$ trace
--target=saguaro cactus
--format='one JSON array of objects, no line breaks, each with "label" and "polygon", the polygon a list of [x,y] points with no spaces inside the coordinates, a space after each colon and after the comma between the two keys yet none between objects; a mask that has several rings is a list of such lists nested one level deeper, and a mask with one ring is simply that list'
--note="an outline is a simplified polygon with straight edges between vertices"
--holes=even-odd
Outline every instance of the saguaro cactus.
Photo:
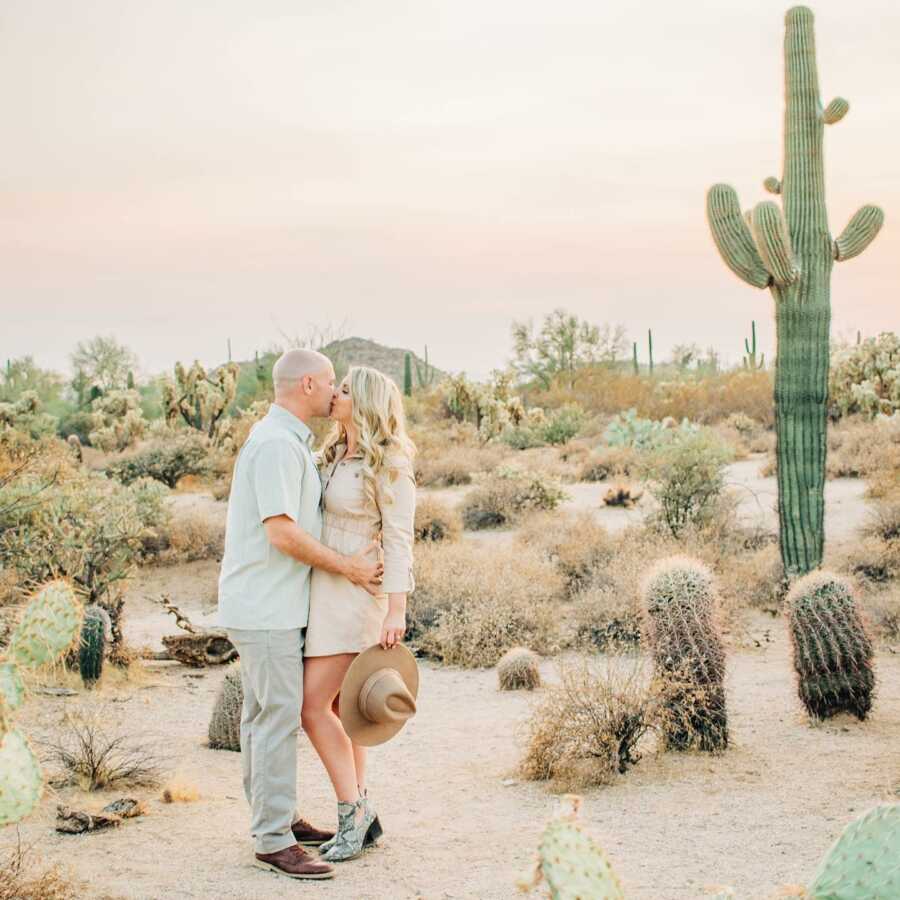
[{"label": "saguaro cactus", "polygon": [[761,354],[757,360],[757,350],[756,327],[755,320],[751,320],[751,331],[752,337],[750,341],[745,337],[744,344],[747,355],[743,359],[743,364],[745,369],[754,370],[762,370],[765,366],[765,354]]},{"label": "saguaro cactus", "polygon": [[775,372],[775,419],[781,555],[788,575],[804,574],[821,564],[824,542],[824,498],[827,384],[829,363],[830,279],[833,262],[847,260],[861,253],[875,237],[883,222],[883,212],[877,206],[862,206],[836,241],[829,232],[825,202],[823,147],[824,126],[841,120],[850,106],[840,97],[823,109],[819,94],[812,11],[800,5],[787,11],[785,42],[785,99],[783,179],[767,178],[763,184],[769,192],[783,197],[783,210],[773,201],[762,202],[743,215],[734,188],[720,183],[708,190],[707,215],[715,242],[727,266],[748,284],[771,290],[776,303],[777,353]]}]

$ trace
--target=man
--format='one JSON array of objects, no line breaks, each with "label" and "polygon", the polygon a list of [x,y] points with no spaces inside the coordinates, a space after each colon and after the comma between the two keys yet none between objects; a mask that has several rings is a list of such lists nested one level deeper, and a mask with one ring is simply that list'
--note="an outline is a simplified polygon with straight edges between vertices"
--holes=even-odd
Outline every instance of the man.
[{"label": "man", "polygon": [[374,542],[354,557],[342,556],[321,544],[321,485],[311,446],[313,436],[307,421],[329,415],[336,377],[330,361],[319,352],[292,349],[279,358],[273,369],[275,400],[266,416],[255,425],[236,459],[227,516],[225,547],[219,583],[218,618],[240,655],[244,698],[240,737],[245,795],[251,808],[251,832],[255,840],[256,864],[292,878],[317,879],[333,877],[333,868],[309,855],[299,844],[319,844],[332,835],[313,828],[296,813],[296,741],[301,709],[303,644],[309,609],[309,585],[312,566],[342,575],[376,595],[380,590],[383,570]]}]

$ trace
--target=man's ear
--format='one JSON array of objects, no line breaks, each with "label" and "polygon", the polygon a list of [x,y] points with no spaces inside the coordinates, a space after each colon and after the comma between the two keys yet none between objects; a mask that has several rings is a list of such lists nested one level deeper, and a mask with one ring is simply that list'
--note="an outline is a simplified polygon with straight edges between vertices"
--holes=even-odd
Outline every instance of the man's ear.
[{"label": "man's ear", "polygon": [[305,394],[310,395],[313,391],[313,378],[309,375],[304,375],[301,380],[301,385],[303,390]]}]

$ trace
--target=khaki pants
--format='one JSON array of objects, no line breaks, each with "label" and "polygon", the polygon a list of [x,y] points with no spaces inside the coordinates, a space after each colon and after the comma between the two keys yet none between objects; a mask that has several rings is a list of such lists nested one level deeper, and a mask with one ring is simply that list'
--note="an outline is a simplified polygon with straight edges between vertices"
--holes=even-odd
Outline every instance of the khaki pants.
[{"label": "khaki pants", "polygon": [[244,791],[251,810],[251,831],[257,853],[274,853],[296,843],[290,825],[299,818],[296,808],[296,741],[300,723],[304,629],[272,630],[227,629],[227,634],[240,655],[243,702],[240,735]]}]

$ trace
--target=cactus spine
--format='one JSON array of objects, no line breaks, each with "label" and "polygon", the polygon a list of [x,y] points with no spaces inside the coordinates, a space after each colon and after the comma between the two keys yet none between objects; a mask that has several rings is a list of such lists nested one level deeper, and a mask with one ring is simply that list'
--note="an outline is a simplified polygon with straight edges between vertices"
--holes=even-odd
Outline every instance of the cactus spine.
[{"label": "cactus spine", "polygon": [[10,725],[10,713],[21,705],[24,697],[24,687],[19,668],[38,668],[57,659],[72,645],[81,625],[83,610],[66,582],[56,581],[46,584],[28,605],[11,638],[4,657],[0,658],[0,827],[20,820],[30,813],[39,800],[43,789],[43,777],[36,758],[24,736]]},{"label": "cactus spine", "polygon": [[663,728],[667,748],[678,750],[696,748],[706,751],[723,750],[728,744],[728,733],[724,685],[725,651],[715,620],[715,592],[712,574],[702,562],[683,556],[674,556],[659,561],[648,573],[642,585],[643,604],[649,641],[657,675],[666,684],[667,712]]},{"label": "cactus spine", "polygon": [[754,370],[760,370],[764,368],[765,364],[765,355],[762,354],[757,362],[757,350],[756,329],[755,320],[751,320],[752,344],[745,337],[744,342],[745,350],[747,355],[743,359],[743,364],[745,369]]},{"label": "cactus spine", "polygon": [[101,677],[105,652],[106,630],[111,621],[107,612],[98,606],[92,605],[85,609],[85,614],[81,632],[81,638],[79,650],[79,671],[85,686],[90,687]]},{"label": "cactus spine", "polygon": [[816,719],[827,718],[841,712],[849,712],[864,720],[871,707],[875,680],[873,665],[873,648],[859,613],[851,585],[846,579],[826,571],[816,571],[797,581],[789,593],[786,602],[800,697],[809,714]]},{"label": "cactus spine", "polygon": [[412,362],[411,355],[408,351],[404,357],[404,386],[403,391],[404,395],[408,397],[412,395]]},{"label": "cactus spine", "polygon": [[775,299],[777,335],[775,402],[780,550],[787,575],[805,574],[820,565],[824,546],[824,498],[827,382],[829,362],[830,280],[833,263],[857,256],[874,239],[883,222],[883,212],[876,206],[862,206],[836,241],[830,236],[825,205],[823,146],[824,125],[839,121],[849,107],[840,97],[823,111],[818,86],[812,11],[799,5],[786,12],[785,63],[784,179],[767,178],[766,189],[782,196],[784,212],[774,201],[763,201],[744,217],[735,190],[726,184],[713,185],[707,196],[707,216],[716,245],[729,269],[754,287],[770,289]]},{"label": "cactus spine", "polygon": [[208,728],[209,746],[214,749],[222,749],[240,752],[240,725],[243,701],[243,692],[241,680],[240,662],[229,667],[216,701]]}]

